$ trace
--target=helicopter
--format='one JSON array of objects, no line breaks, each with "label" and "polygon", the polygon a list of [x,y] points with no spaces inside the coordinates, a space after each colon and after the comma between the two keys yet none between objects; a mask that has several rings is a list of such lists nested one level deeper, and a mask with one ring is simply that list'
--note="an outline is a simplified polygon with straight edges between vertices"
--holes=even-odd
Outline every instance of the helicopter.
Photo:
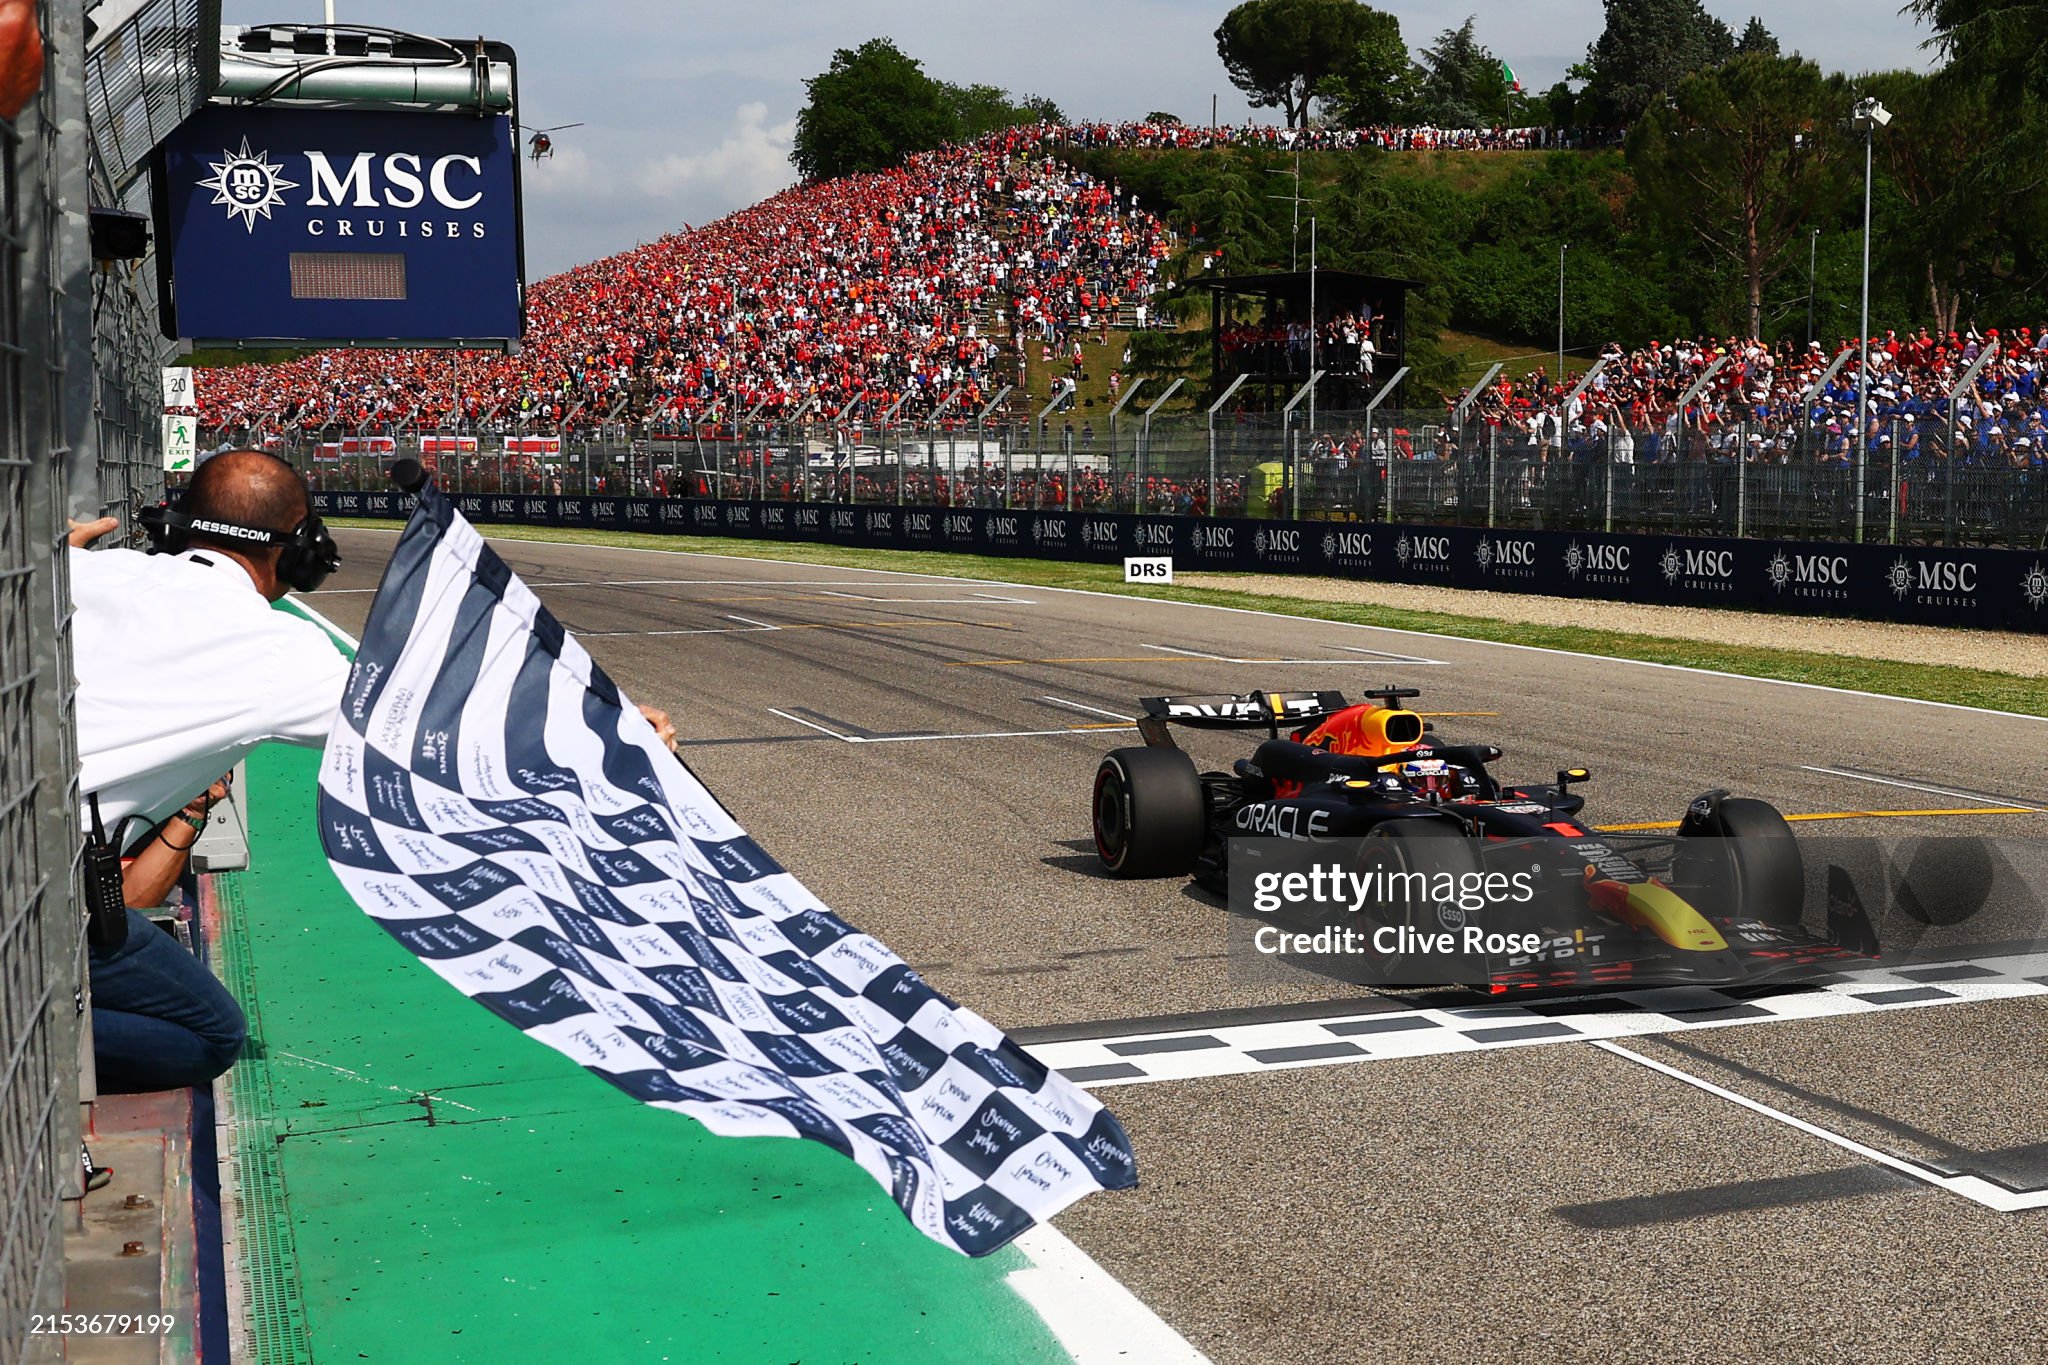
[{"label": "helicopter", "polygon": [[521,130],[531,133],[526,150],[530,158],[535,164],[544,157],[553,158],[553,144],[552,133],[585,125],[579,122],[540,129],[533,129],[525,125],[520,125]]}]

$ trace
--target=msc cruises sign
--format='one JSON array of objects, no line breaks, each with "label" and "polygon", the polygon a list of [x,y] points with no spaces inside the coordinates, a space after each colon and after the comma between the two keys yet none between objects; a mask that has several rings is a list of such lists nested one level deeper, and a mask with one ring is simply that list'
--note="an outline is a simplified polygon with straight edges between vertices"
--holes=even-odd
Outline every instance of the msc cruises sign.
[{"label": "msc cruises sign", "polygon": [[167,335],[200,340],[400,341],[504,344],[523,331],[518,164],[509,116],[414,112],[213,107],[189,118],[160,147],[155,176],[158,227],[169,259],[163,312]]}]

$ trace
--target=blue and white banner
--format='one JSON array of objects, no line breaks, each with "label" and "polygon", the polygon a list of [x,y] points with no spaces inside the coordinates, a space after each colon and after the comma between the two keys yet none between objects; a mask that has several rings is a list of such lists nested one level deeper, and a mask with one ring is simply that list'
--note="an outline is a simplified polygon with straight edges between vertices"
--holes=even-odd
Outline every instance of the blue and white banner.
[{"label": "blue and white banner", "polygon": [[458,990],[638,1099],[690,1115],[718,1134],[812,1138],[845,1153],[871,1173],[926,1235],[969,1255],[986,1254],[1090,1192],[1136,1184],[1134,1160],[1123,1127],[1093,1098],[1037,1062],[981,1017],[948,1001],[879,941],[854,929],[762,851],[450,503],[430,488],[421,498],[376,596],[320,776],[320,835],[335,872],[366,912]]}]

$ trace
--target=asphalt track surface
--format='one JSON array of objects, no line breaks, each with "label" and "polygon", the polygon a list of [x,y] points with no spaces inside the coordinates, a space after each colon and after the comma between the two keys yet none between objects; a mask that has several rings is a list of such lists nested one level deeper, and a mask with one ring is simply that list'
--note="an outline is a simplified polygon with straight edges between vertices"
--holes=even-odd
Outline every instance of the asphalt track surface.
[{"label": "asphalt track surface", "polygon": [[[1215,1361],[1987,1361],[2043,1358],[2048,1305],[2048,962],[2006,999],[1959,994],[1861,1013],[1405,1056],[1372,1055],[1102,1088],[1139,1150],[1141,1189],[1082,1202],[1060,1226]],[[1246,981],[1225,962],[1225,910],[1177,882],[1115,883],[1094,871],[1086,796],[1099,757],[1136,736],[1114,728],[1142,695],[1418,685],[1444,737],[1500,745],[1502,776],[1536,781],[1567,763],[1591,768],[1588,815],[1601,824],[1675,820],[1698,792],[1721,786],[1797,813],[2048,808],[2048,721],[1443,638],[1140,600],[736,558],[500,540],[501,553],[632,697],[670,710],[685,738],[684,757],[771,852],[842,914],[887,942],[945,991],[1041,1049],[1407,1009],[1412,1005],[1321,979]],[[2048,835],[2048,814],[2029,812],[1844,819],[1800,827],[1809,833]],[[344,530],[345,569],[312,602],[346,630],[360,627],[392,536]],[[1183,741],[1206,768],[1247,753],[1244,738],[1194,734]]]}]

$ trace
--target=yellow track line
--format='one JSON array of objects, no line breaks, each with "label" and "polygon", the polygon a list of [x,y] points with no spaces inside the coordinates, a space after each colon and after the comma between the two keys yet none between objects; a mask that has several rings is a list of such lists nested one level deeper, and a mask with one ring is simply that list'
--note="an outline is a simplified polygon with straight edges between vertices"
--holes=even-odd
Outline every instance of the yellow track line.
[{"label": "yellow track line", "polygon": [[[1789,822],[1874,818],[1939,817],[2042,813],[2031,808],[2021,807],[1981,807],[1973,808],[1905,810],[1868,810],[1822,813],[1789,814],[1783,817]],[[1677,829],[1680,821],[1660,821],[1596,826],[1596,832],[1642,832]]]}]

